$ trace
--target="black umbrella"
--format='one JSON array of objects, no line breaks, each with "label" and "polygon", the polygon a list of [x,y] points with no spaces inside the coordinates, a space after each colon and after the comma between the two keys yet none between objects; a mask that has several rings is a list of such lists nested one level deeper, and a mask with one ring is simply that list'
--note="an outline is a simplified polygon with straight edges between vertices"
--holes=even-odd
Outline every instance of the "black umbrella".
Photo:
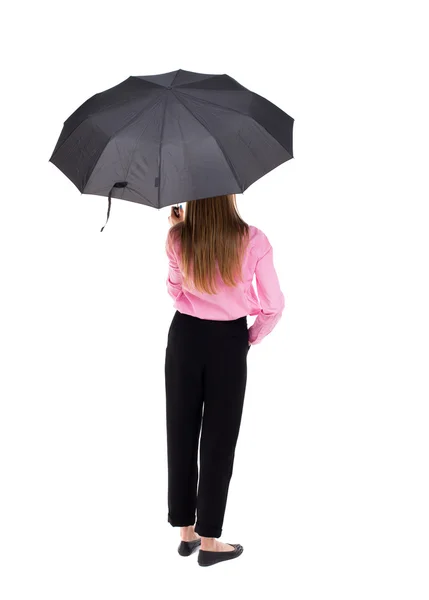
[{"label": "black umbrella", "polygon": [[66,120],[50,160],[74,183],[81,193],[108,196],[109,202],[106,224],[109,217],[112,196],[158,208],[211,196],[244,192],[251,184],[282,163],[293,158],[292,137],[294,119],[268,100],[242,86],[227,74],[211,75],[179,70],[168,73],[148,76],[131,76],[119,84],[88,99]]}]

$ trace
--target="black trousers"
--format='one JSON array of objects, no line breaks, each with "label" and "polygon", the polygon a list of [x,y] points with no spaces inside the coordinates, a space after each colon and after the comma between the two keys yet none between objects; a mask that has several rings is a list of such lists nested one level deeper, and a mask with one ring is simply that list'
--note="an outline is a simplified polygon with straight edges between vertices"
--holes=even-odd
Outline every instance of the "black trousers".
[{"label": "black trousers", "polygon": [[[195,531],[201,536],[217,538],[221,536],[229,485],[233,469],[234,454],[240,427],[247,377],[248,329],[246,316],[230,321],[204,320],[176,311],[169,329],[165,365],[168,484],[168,522],[173,526],[187,526],[195,524]],[[199,451],[199,473],[198,468],[198,447]]]}]

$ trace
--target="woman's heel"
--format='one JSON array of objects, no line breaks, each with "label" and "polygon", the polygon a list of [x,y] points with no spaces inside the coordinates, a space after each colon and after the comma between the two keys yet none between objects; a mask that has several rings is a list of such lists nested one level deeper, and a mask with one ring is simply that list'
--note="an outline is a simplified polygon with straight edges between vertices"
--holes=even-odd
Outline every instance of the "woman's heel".
[{"label": "woman's heel", "polygon": [[201,543],[201,539],[197,539],[189,542],[183,541],[180,542],[178,549],[178,553],[182,556],[188,556],[190,555],[197,550]]}]

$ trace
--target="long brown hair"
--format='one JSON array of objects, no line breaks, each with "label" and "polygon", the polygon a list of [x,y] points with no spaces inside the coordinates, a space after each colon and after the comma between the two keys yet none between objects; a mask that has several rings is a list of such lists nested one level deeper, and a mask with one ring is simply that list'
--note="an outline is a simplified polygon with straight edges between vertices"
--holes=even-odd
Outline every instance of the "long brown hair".
[{"label": "long brown hair", "polygon": [[248,241],[249,225],[243,221],[238,212],[235,194],[229,194],[190,201],[186,205],[184,220],[170,228],[169,244],[173,238],[180,240],[181,265],[186,286],[210,294],[217,294],[216,281],[217,265],[224,283],[231,287],[235,287],[238,280],[242,281],[242,273],[241,269],[243,257]]}]

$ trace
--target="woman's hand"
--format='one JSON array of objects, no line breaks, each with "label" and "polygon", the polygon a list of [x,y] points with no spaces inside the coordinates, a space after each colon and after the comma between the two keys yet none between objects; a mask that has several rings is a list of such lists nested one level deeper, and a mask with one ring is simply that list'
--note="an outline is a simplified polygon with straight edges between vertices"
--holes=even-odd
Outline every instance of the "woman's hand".
[{"label": "woman's hand", "polygon": [[168,219],[170,226],[173,226],[180,222],[184,220],[184,213],[183,209],[180,204],[180,208],[174,207],[171,208],[171,213]]}]

